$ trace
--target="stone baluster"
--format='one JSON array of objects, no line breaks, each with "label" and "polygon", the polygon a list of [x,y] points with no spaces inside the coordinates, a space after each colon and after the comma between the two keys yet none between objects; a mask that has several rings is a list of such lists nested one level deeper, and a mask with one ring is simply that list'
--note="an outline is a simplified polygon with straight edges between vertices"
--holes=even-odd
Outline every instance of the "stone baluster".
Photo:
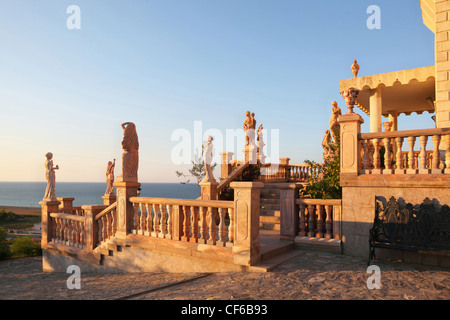
[{"label": "stone baluster", "polygon": [[368,141],[369,140],[366,139],[362,140],[363,152],[363,165],[362,169],[361,174],[369,174],[370,172],[369,164],[368,145]]},{"label": "stone baluster", "polygon": [[225,217],[226,209],[222,208],[218,208],[218,213],[220,221],[219,224],[219,240],[217,243],[217,245],[224,246],[226,245],[226,241],[225,238],[226,234],[225,223]]},{"label": "stone baluster", "polygon": [[181,206],[181,207],[183,214],[183,235],[181,238],[182,241],[186,241],[188,242],[190,238],[190,207],[188,206]]},{"label": "stone baluster", "polygon": [[134,230],[134,232],[137,232],[139,228],[139,213],[138,215],[139,208],[139,204],[134,203],[133,206],[133,213],[132,226],[132,230]]},{"label": "stone baluster", "polygon": [[444,136],[446,143],[445,160],[445,165],[446,167],[444,171],[445,174],[450,174],[450,134]]},{"label": "stone baluster", "polygon": [[441,174],[442,172],[442,170],[440,168],[440,154],[439,147],[441,139],[441,136],[439,135],[434,135],[432,138],[432,139],[434,146],[433,156],[431,173],[434,174]]},{"label": "stone baluster", "polygon": [[207,236],[207,220],[208,208],[206,207],[201,207],[199,208],[200,228],[200,236],[201,242],[202,244],[206,244],[208,239]]},{"label": "stone baluster", "polygon": [[333,225],[332,218],[332,207],[334,206],[328,205],[325,206],[326,214],[326,221],[325,225],[326,229],[325,238],[330,239],[332,238],[332,223]]},{"label": "stone baluster", "polygon": [[324,206],[322,205],[318,205],[317,222],[317,231],[315,235],[316,238],[323,238],[324,235],[323,230],[324,210]]},{"label": "stone baluster", "polygon": [[374,162],[374,169],[372,170],[372,174],[381,174],[382,172],[381,166],[380,149],[380,139],[375,138],[374,140],[373,138],[374,150],[374,154],[373,158]]},{"label": "stone baluster", "polygon": [[210,207],[208,207],[208,212],[209,232],[209,238],[207,242],[207,244],[214,245],[216,244],[216,229],[215,216],[215,212],[214,208]]},{"label": "stone baluster", "polygon": [[315,216],[316,206],[311,204],[310,204],[307,206],[308,210],[308,237],[314,237],[315,235]]},{"label": "stone baluster", "polygon": [[392,156],[391,147],[391,139],[389,138],[384,138],[383,141],[385,149],[384,163],[385,167],[382,172],[384,174],[392,174],[393,172],[392,167],[392,163],[391,154]]},{"label": "stone baluster", "polygon": [[173,206],[171,205],[167,205],[167,233],[164,238],[171,239],[173,238],[172,234],[173,236],[172,218],[173,214]]},{"label": "stone baluster", "polygon": [[416,139],[416,137],[412,136],[408,137],[407,138],[408,144],[409,144],[408,163],[408,168],[406,171],[407,174],[415,174],[417,173],[417,169],[415,156],[414,147]]},{"label": "stone baluster", "polygon": [[[154,204],[152,205],[153,209],[153,231],[151,232],[151,236],[154,237],[158,237],[159,229],[159,209],[160,205],[158,204]],[[189,217],[189,212],[188,214],[188,219]],[[188,224],[189,226],[189,223]]]},{"label": "stone baluster", "polygon": [[165,234],[167,233],[167,227],[166,210],[167,206],[162,204],[160,207],[161,216],[160,219],[160,232],[159,237],[164,238],[165,238]]},{"label": "stone baluster", "polygon": [[199,207],[197,206],[191,206],[191,223],[192,235],[190,239],[190,242],[198,243],[198,236],[199,232],[198,229]]},{"label": "stone baluster", "polygon": [[139,218],[139,230],[138,234],[144,235],[145,234],[146,226],[146,217],[144,208],[140,203],[139,205],[139,209],[140,213]]},{"label": "stone baluster", "polygon": [[146,211],[146,220],[147,224],[146,227],[146,231],[145,235],[150,236],[152,231],[153,231],[153,226],[152,209],[152,205],[150,204],[145,204],[144,208],[143,208],[145,213]]},{"label": "stone baluster", "polygon": [[332,213],[333,215],[333,238],[336,239],[340,240],[341,238],[341,230],[342,216],[341,205],[333,205]]},{"label": "stone baluster", "polygon": [[305,217],[305,213],[306,205],[302,203],[300,204],[299,205],[299,214],[300,212],[299,221],[299,231],[298,236],[304,237],[305,235],[306,237],[306,228]]},{"label": "stone baluster", "polygon": [[83,222],[79,222],[79,226],[80,226],[79,230],[80,248],[84,248],[85,246],[85,240],[84,236],[85,232],[84,233],[85,227],[84,229],[84,224]]},{"label": "stone baluster", "polygon": [[403,151],[402,153],[403,138],[401,137],[397,137],[396,139],[395,137],[396,151],[396,165],[395,174],[404,174],[405,172],[403,164]]},{"label": "stone baluster", "polygon": [[234,242],[234,238],[235,224],[235,217],[234,210],[233,208],[229,208],[228,211],[229,219],[228,236],[228,245],[232,246]]},{"label": "stone baluster", "polygon": [[420,135],[419,140],[421,146],[420,159],[420,165],[419,174],[428,174],[429,172],[429,170],[427,166],[427,157],[426,146],[428,139],[428,137],[426,136],[421,136]]}]

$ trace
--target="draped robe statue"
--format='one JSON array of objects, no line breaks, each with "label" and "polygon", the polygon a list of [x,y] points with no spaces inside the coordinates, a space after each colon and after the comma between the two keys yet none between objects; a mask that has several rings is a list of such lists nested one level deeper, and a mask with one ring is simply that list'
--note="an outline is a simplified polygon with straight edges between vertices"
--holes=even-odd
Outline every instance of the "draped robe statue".
[{"label": "draped robe statue", "polygon": [[135,124],[130,122],[126,122],[121,125],[123,130],[123,134],[122,147],[124,151],[122,155],[122,175],[119,180],[127,182],[137,182],[138,180],[137,174],[138,170],[139,156],[139,144]]},{"label": "draped robe statue", "polygon": [[55,170],[59,169],[59,167],[57,164],[54,168],[53,163],[53,159],[52,161],[53,154],[49,152],[45,155],[47,159],[45,160],[46,176],[47,185],[45,193],[43,200],[48,201],[57,201],[56,195],[55,192]]}]

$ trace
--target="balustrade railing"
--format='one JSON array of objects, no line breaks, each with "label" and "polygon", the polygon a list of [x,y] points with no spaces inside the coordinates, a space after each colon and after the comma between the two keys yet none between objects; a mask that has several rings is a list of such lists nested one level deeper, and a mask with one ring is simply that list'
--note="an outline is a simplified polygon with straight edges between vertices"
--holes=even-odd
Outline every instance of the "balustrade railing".
[{"label": "balustrade railing", "polygon": [[310,237],[332,239],[341,239],[341,199],[297,199],[295,202],[299,209],[299,229],[298,236],[303,237]]},{"label": "balustrade railing", "polygon": [[234,241],[233,237],[234,231],[234,201],[228,201],[193,200],[160,198],[132,197],[129,201],[133,204],[134,212],[132,233],[153,237],[205,244],[220,246],[232,246]]},{"label": "balustrade railing", "polygon": [[[450,128],[443,128],[439,129],[431,129],[387,132],[381,133],[370,133],[360,134],[359,140],[361,143],[362,166],[361,174],[450,174]],[[403,151],[407,147],[409,151]],[[418,147],[420,150],[414,150]]]},{"label": "balustrade railing", "polygon": [[114,236],[117,230],[117,202],[113,203],[113,204],[106,208],[101,212],[96,215],[94,219],[96,224],[96,229],[98,233],[96,241],[97,246],[111,237]]},{"label": "balustrade railing", "polygon": [[52,230],[50,230],[52,237],[52,241],[55,243],[61,244],[77,248],[84,248],[86,243],[85,230],[85,218],[76,215],[63,213],[50,213],[50,215]]}]

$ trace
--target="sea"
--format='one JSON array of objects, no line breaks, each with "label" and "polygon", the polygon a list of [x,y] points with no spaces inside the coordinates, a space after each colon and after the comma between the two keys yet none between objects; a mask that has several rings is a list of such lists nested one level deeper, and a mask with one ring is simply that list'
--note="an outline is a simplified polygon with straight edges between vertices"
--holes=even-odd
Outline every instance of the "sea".
[{"label": "sea", "polygon": [[[39,203],[42,199],[44,195],[46,187],[46,182],[0,182],[0,206],[36,207],[40,207]],[[90,182],[86,183],[78,182],[57,182],[55,192],[57,197],[71,197],[75,198],[73,206],[103,204],[102,197],[106,190],[106,183],[100,183]],[[165,183],[141,183],[141,197],[156,197],[167,198],[190,199],[195,199],[199,197],[199,190],[197,184]]]}]

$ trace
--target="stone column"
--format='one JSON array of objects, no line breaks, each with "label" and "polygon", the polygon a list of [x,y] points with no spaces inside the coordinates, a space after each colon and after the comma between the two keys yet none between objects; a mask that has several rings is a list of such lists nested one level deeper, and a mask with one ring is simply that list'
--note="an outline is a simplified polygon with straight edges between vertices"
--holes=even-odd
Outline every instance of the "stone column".
[{"label": "stone column", "polygon": [[370,132],[382,132],[382,89],[379,87],[371,91],[370,102],[369,100],[370,106]]},{"label": "stone column", "polygon": [[108,206],[102,205],[84,205],[80,208],[82,208],[85,214],[85,228],[86,250],[90,251],[94,250],[98,244],[98,225],[95,220],[95,216],[106,208]]},{"label": "stone column", "polygon": [[234,154],[233,152],[220,152],[221,160],[221,179],[225,179],[232,171],[232,166],[231,162]]},{"label": "stone column", "polygon": [[62,203],[59,201],[51,201],[43,200],[38,203],[41,205],[41,245],[43,246],[47,244],[52,241],[53,236],[53,227],[52,220],[50,217],[50,213],[56,213],[60,211],[58,206]]},{"label": "stone column", "polygon": [[218,183],[215,181],[209,181],[211,182],[205,181],[203,181],[199,183],[201,190],[201,199],[204,200],[217,200],[218,198],[217,189]]},{"label": "stone column", "polygon": [[290,185],[281,186],[280,195],[280,239],[287,240],[294,240],[298,232],[299,220],[299,216],[297,207],[295,204],[295,196],[298,192],[300,185],[298,184],[288,184]]},{"label": "stone column", "polygon": [[117,227],[116,238],[125,239],[127,234],[131,232],[133,222],[133,218],[134,210],[132,203],[129,201],[130,197],[134,197],[137,196],[137,189],[142,185],[137,182],[115,182],[113,187],[116,187],[117,193]]},{"label": "stone column", "polygon": [[281,170],[281,174],[283,178],[284,179],[288,179],[290,178],[288,173],[288,169],[290,158],[280,158],[280,160],[279,173]]},{"label": "stone column", "polygon": [[259,241],[259,228],[260,206],[260,189],[264,187],[264,184],[260,182],[232,182],[230,186],[234,189],[234,209],[235,215],[234,242],[232,250],[233,256],[233,261],[235,264],[249,266],[259,262],[261,257]]},{"label": "stone column", "polygon": [[358,137],[361,132],[361,125],[364,121],[361,116],[355,113],[348,113],[338,118],[338,122],[340,123],[340,137],[341,145],[340,149],[341,184],[342,186],[342,178],[356,178],[358,175],[361,168],[361,144]]},{"label": "stone column", "polygon": [[73,202],[75,199],[76,198],[64,197],[58,197],[57,200],[61,203],[59,206],[59,212],[63,213],[72,214],[73,210]]}]

